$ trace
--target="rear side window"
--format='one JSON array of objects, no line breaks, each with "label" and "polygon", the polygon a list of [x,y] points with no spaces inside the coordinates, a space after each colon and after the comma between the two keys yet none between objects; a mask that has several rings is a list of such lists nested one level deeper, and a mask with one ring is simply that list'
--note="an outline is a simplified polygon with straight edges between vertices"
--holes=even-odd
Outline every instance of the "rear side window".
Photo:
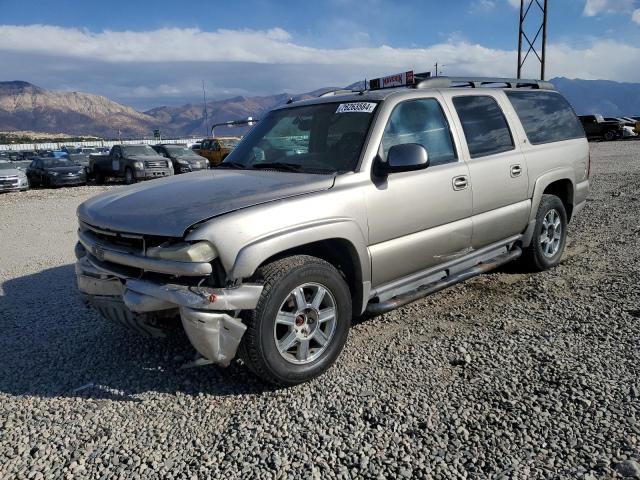
[{"label": "rear side window", "polygon": [[509,91],[507,94],[524,128],[530,143],[535,145],[585,137],[584,130],[579,120],[568,102],[559,93],[538,91]]},{"label": "rear side window", "polygon": [[508,151],[514,149],[514,143],[505,116],[494,98],[487,96],[462,96],[453,98],[453,102],[461,122],[470,153],[471,158],[482,157]]}]

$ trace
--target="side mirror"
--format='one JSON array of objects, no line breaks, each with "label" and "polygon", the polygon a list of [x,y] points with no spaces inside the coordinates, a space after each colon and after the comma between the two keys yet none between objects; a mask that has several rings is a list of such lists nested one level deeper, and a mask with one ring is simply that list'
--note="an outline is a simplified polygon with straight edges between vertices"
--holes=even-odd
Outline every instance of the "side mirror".
[{"label": "side mirror", "polygon": [[412,171],[427,168],[429,164],[429,160],[427,151],[422,145],[413,143],[407,144],[400,144],[392,146],[389,150],[387,156],[386,169],[386,173]]}]

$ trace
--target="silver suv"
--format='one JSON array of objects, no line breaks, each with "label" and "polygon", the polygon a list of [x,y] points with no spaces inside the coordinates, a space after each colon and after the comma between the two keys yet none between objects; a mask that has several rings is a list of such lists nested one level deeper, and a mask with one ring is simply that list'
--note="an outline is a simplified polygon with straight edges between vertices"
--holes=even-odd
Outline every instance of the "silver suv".
[{"label": "silver suv", "polygon": [[408,73],[370,82],[380,88],[354,92],[331,92],[319,98],[292,103],[267,113],[218,168],[118,189],[88,200],[78,208],[77,282],[84,298],[106,317],[149,335],[161,334],[168,322],[179,317],[191,343],[201,356],[197,363],[228,365],[237,354],[259,377],[276,384],[298,384],[321,374],[336,360],[345,343],[353,316],[382,313],[518,258],[530,270],[542,271],[559,264],[565,246],[569,221],[585,204],[589,188],[590,156],[583,128],[567,101],[546,82],[508,79],[429,78]]}]

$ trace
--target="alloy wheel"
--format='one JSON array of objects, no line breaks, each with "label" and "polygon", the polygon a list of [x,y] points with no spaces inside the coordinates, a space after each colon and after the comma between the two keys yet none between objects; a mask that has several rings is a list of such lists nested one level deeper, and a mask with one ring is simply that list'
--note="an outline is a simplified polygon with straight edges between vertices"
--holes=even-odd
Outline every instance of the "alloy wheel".
[{"label": "alloy wheel", "polygon": [[337,316],[336,302],[334,296],[325,286],[315,283],[305,283],[291,291],[279,308],[274,327],[274,338],[278,352],[287,361],[294,364],[307,364],[312,362],[322,355],[328,348],[336,330]]}]

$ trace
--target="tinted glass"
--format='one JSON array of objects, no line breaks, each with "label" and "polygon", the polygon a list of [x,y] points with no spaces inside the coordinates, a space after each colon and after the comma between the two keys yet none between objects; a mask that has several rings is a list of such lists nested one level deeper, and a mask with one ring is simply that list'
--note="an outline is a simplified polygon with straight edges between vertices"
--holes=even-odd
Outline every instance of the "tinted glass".
[{"label": "tinted glass", "polygon": [[456,161],[456,156],[448,123],[440,105],[435,99],[420,99],[403,102],[396,106],[386,127],[382,142],[385,158],[388,151],[392,146],[400,144],[416,143],[425,147],[429,156],[429,165],[433,166]]},{"label": "tinted glass", "polygon": [[529,141],[533,145],[579,138],[583,138],[585,134],[582,126],[568,102],[558,93],[537,91],[528,92],[509,91],[507,95],[514,107],[522,123]]},{"label": "tinted glass", "polygon": [[164,149],[168,152],[173,155],[180,156],[194,156],[194,154],[191,150],[184,146],[178,145],[169,145],[164,147]]},{"label": "tinted glass", "polygon": [[122,147],[124,154],[128,156],[135,155],[140,155],[145,156],[154,155],[158,154],[148,145],[137,145],[135,146],[126,146]]},{"label": "tinted glass", "polygon": [[453,102],[459,116],[468,145],[471,158],[486,156],[512,150],[514,146],[512,137],[506,120],[502,111],[495,100],[488,96],[463,96],[454,98]]}]

